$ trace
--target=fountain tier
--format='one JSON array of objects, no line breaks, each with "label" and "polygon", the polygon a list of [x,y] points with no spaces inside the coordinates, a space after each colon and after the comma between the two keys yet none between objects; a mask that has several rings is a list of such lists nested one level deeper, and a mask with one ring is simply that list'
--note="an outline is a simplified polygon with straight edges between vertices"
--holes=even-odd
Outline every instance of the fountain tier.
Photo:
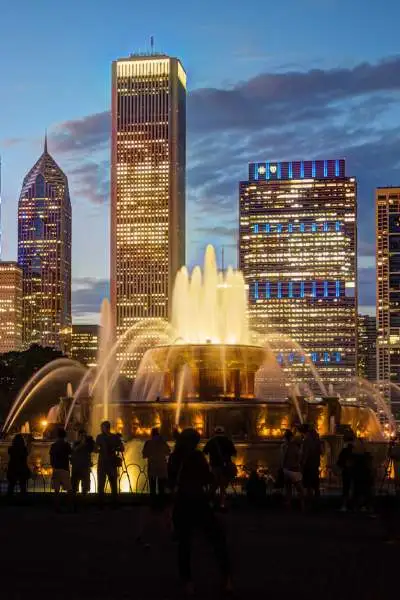
[{"label": "fountain tier", "polygon": [[[135,387],[138,393],[136,400],[155,401],[154,394],[162,400],[174,400],[178,401],[194,399],[204,401],[211,401],[223,398],[238,399],[254,399],[255,374],[268,357],[265,349],[261,347],[245,345],[205,344],[178,344],[170,346],[161,346],[148,350],[143,360],[143,365]],[[146,385],[148,379],[158,380],[158,387]]]}]

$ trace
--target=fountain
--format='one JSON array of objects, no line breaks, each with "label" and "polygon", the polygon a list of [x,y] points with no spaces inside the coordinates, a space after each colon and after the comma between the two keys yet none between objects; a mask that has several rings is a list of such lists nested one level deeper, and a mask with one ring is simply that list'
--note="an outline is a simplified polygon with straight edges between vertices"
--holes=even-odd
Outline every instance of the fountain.
[{"label": "fountain", "polygon": [[[273,463],[278,457],[278,443],[285,428],[305,422],[315,422],[321,435],[335,437],[343,424],[368,440],[381,441],[391,433],[394,424],[387,406],[374,387],[354,381],[338,394],[330,387],[326,388],[307,352],[293,340],[278,333],[262,336],[250,330],[247,317],[247,291],[242,272],[229,268],[224,272],[218,271],[214,249],[209,245],[206,250],[203,270],[196,266],[190,274],[185,266],[178,272],[172,298],[172,317],[170,323],[162,319],[149,319],[136,323],[117,340],[113,340],[109,302],[105,300],[102,305],[99,349],[97,367],[88,369],[68,359],[57,359],[42,369],[24,386],[13,405],[6,420],[4,433],[11,432],[23,414],[24,408],[38,391],[58,377],[68,382],[72,372],[79,372],[80,378],[73,397],[70,388],[65,401],[65,425],[72,429],[72,423],[84,423],[93,433],[97,432],[101,420],[110,419],[127,439],[135,440],[128,447],[128,453],[135,447],[135,461],[138,454],[136,442],[148,436],[152,427],[158,426],[167,439],[172,439],[175,428],[195,427],[203,437],[210,437],[216,425],[223,425],[239,447],[240,460]],[[147,347],[127,398],[118,398],[117,387],[125,361]],[[297,381],[290,372],[290,363],[282,348],[300,355],[302,368],[310,374],[311,385],[301,378]],[[381,425],[381,414],[385,409],[386,423]],[[52,420],[61,418],[57,412]]]}]

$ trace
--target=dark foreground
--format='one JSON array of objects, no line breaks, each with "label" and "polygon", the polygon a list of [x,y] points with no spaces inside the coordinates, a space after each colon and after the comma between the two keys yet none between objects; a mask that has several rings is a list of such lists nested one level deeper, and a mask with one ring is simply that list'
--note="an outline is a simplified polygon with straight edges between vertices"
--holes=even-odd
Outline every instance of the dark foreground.
[{"label": "dark foreground", "polygon": [[[14,507],[0,506],[1,538],[1,597],[5,600],[18,600],[33,598],[67,600],[180,599],[182,595],[176,572],[176,546],[167,533],[158,534],[156,530],[150,531],[151,548],[147,549],[134,543],[145,507],[126,505],[117,510],[98,511],[94,506],[86,506],[77,514],[56,514],[50,507],[37,503],[31,507]],[[397,578],[399,571],[400,544],[385,544],[385,528],[381,518],[373,519],[363,515],[338,514],[333,506],[326,505],[319,514],[301,514],[271,507],[260,511],[252,511],[246,507],[238,507],[222,517],[226,524],[234,568],[235,597],[244,599],[263,598],[279,599],[294,598],[353,600],[357,598],[376,600],[397,594]],[[194,548],[194,574],[197,599],[220,598],[218,577],[207,545],[199,537]]]}]

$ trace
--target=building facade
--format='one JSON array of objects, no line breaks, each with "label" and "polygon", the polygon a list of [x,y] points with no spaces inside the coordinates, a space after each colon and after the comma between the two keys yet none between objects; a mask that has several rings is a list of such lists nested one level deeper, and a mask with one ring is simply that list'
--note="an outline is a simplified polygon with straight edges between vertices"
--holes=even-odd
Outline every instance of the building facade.
[{"label": "building facade", "polygon": [[70,349],[71,333],[71,207],[67,177],[47,151],[47,140],[45,140],[44,151],[24,179],[18,206],[18,262],[23,272],[23,342],[26,347],[34,343],[55,348],[68,353]]},{"label": "building facade", "polygon": [[400,422],[400,394],[396,386],[400,386],[400,187],[377,188],[375,201],[376,211],[376,303],[378,336],[377,341],[377,358],[378,380],[379,386],[389,404],[396,420]]},{"label": "building facade", "polygon": [[0,353],[4,353],[12,351],[17,351],[21,350],[22,344],[22,273],[21,269],[16,262],[6,262],[0,261]]},{"label": "building facade", "polygon": [[97,364],[98,340],[99,334],[99,325],[79,324],[72,324],[71,358],[88,367],[95,367]]},{"label": "building facade", "polygon": [[[186,139],[186,74],[179,60],[163,55],[133,55],[114,62],[112,68],[112,138],[111,161],[111,306],[114,329],[118,338],[142,319],[149,319],[147,329],[151,331],[151,323],[160,318],[168,319],[174,279],[177,271],[185,262],[185,181]],[[122,371],[126,376],[134,376],[143,350],[134,352],[133,359],[128,361]],[[126,355],[123,346],[117,354],[117,360],[122,361]]]},{"label": "building facade", "polygon": [[321,386],[316,386],[309,359],[317,368],[327,392],[331,383],[338,390],[356,374],[357,302],[356,274],[357,270],[356,195],[356,180],[345,175],[345,162],[341,160],[318,160],[312,161],[253,163],[249,165],[249,179],[240,183],[240,230],[239,263],[249,288],[249,314],[251,326],[260,333],[268,335],[280,361],[296,381],[307,382],[315,391],[324,393]]},{"label": "building facade", "polygon": [[358,347],[357,356],[358,372],[358,376],[368,380],[373,383],[375,383],[377,379],[377,328],[376,317],[369,315],[358,315],[358,333],[357,337]]}]

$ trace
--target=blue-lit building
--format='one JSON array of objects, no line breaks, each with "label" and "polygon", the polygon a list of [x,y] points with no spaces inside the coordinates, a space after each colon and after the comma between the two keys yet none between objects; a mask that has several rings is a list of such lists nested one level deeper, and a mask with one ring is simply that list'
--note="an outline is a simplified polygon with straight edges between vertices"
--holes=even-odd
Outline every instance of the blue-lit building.
[{"label": "blue-lit building", "polygon": [[[357,277],[356,180],[345,175],[345,160],[316,160],[308,161],[250,163],[249,168],[249,179],[240,183],[240,229],[239,262],[249,289],[250,322],[254,329],[270,336],[279,361],[290,371],[296,370],[296,379],[307,382],[315,389],[314,380],[307,365],[310,359],[316,366],[325,385],[332,383],[338,389],[356,375],[357,333]],[[305,358],[298,344],[307,352]]]},{"label": "blue-lit building", "polygon": [[35,343],[69,352],[71,340],[71,205],[67,178],[47,150],[46,139],[43,153],[24,179],[18,205],[18,262],[23,272],[23,298],[22,302],[23,324],[23,342],[25,346]]}]

